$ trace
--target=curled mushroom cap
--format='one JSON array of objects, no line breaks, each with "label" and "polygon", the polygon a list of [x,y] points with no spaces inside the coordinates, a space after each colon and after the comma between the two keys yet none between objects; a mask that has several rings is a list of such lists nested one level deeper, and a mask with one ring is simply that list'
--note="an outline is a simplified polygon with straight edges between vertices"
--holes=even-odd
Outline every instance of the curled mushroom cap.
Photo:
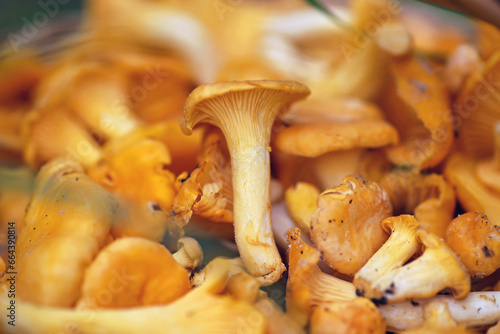
[{"label": "curled mushroom cap", "polygon": [[307,96],[309,92],[307,87],[295,81],[263,81],[222,82],[200,86],[193,91],[187,100],[181,125],[185,133],[189,134],[196,125],[203,122],[218,126],[222,131],[227,142],[231,158],[234,205],[233,204],[234,216],[235,238],[242,258],[250,274],[261,278],[262,284],[270,284],[278,280],[284,269],[272,235],[270,216],[269,189],[270,181],[270,169],[269,146],[272,124],[276,116],[293,102]]},{"label": "curled mushroom cap", "polygon": [[382,245],[387,240],[387,235],[382,228],[381,224],[382,220],[392,215],[392,206],[386,193],[375,183],[360,175],[345,177],[341,185],[324,191],[318,198],[318,208],[312,217],[310,230],[312,239],[322,253],[325,260],[332,268],[348,275],[354,275]]},{"label": "curled mushroom cap", "polygon": [[382,226],[387,232],[391,233],[389,238],[382,246],[355,275],[353,283],[356,287],[356,294],[362,296],[369,298],[380,299],[383,293],[376,284],[376,281],[391,271],[400,267],[410,259],[417,251],[419,244],[416,239],[417,232],[419,224],[413,216],[407,215],[387,218],[382,222]]},{"label": "curled mushroom cap", "polygon": [[40,171],[37,177],[34,193],[27,211],[24,224],[16,243],[17,259],[16,268],[18,272],[17,283],[20,298],[27,301],[44,305],[59,306],[72,306],[78,297],[85,267],[88,266],[105,242],[111,227],[117,207],[116,201],[110,194],[84,174],[82,168],[77,164],[68,160],[60,159],[45,165]]},{"label": "curled mushroom cap", "polygon": [[453,188],[444,178],[441,174],[416,174],[411,171],[394,169],[386,173],[379,182],[381,186],[388,194],[394,207],[395,214],[413,214],[418,221],[422,228],[443,238],[449,222],[453,219],[455,210],[456,198]]},{"label": "curled mushroom cap", "polygon": [[103,249],[92,263],[86,270],[77,307],[90,309],[103,308],[116,308],[167,304],[181,297],[191,289],[188,273],[181,265],[177,263],[171,253],[161,244],[145,239],[132,237],[118,239]]},{"label": "curled mushroom cap", "polygon": [[481,213],[473,212],[468,212],[454,219],[450,224],[446,231],[445,240],[452,250],[457,253],[473,278],[481,278],[491,274],[500,267],[500,226],[494,224],[489,221],[487,216]]},{"label": "curled mushroom cap", "polygon": [[[233,223],[233,197],[232,176],[229,155],[227,151],[227,146],[222,133],[216,127],[212,127],[204,133],[201,151],[198,157],[198,166],[190,173],[181,173],[177,178],[176,184],[177,190],[177,194],[172,207],[172,218],[177,225],[182,227],[188,223],[193,214],[206,219],[212,222],[227,223]],[[234,230],[231,228],[231,236]]]},{"label": "curled mushroom cap", "polygon": [[386,325],[384,319],[375,305],[369,300],[365,298],[357,298],[351,301],[347,301],[324,304],[316,307],[311,317],[310,333],[314,334],[331,333],[334,328],[336,333],[373,333],[382,334],[386,333]]},{"label": "curled mushroom cap", "polygon": [[494,152],[495,148],[495,129],[494,125],[500,121],[500,116],[499,107],[500,103],[499,96],[500,91],[497,83],[500,78],[500,51],[496,51],[484,64],[481,71],[475,71],[469,78],[454,104],[455,122],[457,127],[459,127],[459,142],[466,153],[477,157],[486,158]]},{"label": "curled mushroom cap", "polygon": [[425,248],[423,254],[417,259],[402,267],[392,270],[380,278],[375,283],[383,294],[380,299],[374,300],[381,303],[390,303],[408,300],[414,298],[428,298],[433,296],[445,288],[449,288],[456,299],[464,299],[469,294],[471,287],[471,283],[469,273],[460,259],[446,244],[442,239],[430,233],[420,229],[417,233],[417,241],[421,242]]},{"label": "curled mushroom cap", "polygon": [[322,272],[318,266],[320,255],[316,249],[308,245],[302,240],[300,230],[296,228],[288,232],[289,252],[289,266],[287,288],[286,304],[287,312],[302,326],[306,325],[314,307],[323,303],[346,301],[356,298],[355,293],[355,289],[352,283],[348,282]]},{"label": "curled mushroom cap", "polygon": [[392,83],[381,98],[381,104],[386,114],[387,119],[396,126],[401,136],[401,143],[386,149],[386,155],[393,164],[398,165],[403,164],[415,167],[416,171],[437,165],[445,158],[449,151],[453,142],[451,110],[448,104],[448,96],[444,86],[438,76],[425,61],[414,56],[392,58],[391,63]]},{"label": "curled mushroom cap", "polygon": [[355,148],[376,148],[398,143],[398,134],[396,130],[391,124],[384,120],[382,112],[373,104],[350,98],[343,99],[302,101],[293,107],[291,112],[284,115],[283,121],[286,126],[274,133],[273,146],[282,152],[299,156],[312,158],[317,157],[329,152],[354,149]]}]

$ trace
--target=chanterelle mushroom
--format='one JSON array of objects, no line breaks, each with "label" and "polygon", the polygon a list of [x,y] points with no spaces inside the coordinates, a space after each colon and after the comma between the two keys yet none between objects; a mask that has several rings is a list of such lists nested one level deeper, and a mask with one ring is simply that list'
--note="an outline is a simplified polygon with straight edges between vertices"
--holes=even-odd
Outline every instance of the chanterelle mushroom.
[{"label": "chanterelle mushroom", "polygon": [[267,285],[276,282],[285,268],[281,261],[271,230],[269,190],[270,184],[270,169],[269,148],[271,129],[275,117],[293,102],[305,97],[310,93],[307,87],[295,81],[279,81],[257,80],[259,81],[223,82],[198,86],[187,99],[181,125],[184,132],[189,135],[198,123],[209,123],[219,127],[224,134],[230,151],[234,199],[234,215],[235,237],[241,256],[249,273],[258,278],[262,284]]},{"label": "chanterelle mushroom", "polygon": [[392,215],[393,208],[386,193],[375,183],[360,175],[346,176],[339,186],[327,190],[318,197],[318,208],[312,217],[310,230],[312,239],[328,264],[334,269],[348,275],[354,275],[382,245],[387,238],[381,224],[382,220]]}]

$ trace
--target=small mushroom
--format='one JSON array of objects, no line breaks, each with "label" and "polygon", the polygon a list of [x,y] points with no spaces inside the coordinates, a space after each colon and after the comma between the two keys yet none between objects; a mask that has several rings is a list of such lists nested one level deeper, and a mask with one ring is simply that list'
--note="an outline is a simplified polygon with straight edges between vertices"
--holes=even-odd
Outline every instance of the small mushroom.
[{"label": "small mushroom", "polygon": [[449,288],[456,299],[460,300],[466,298],[470,291],[471,287],[471,282],[469,273],[459,257],[446,244],[442,239],[430,233],[420,229],[417,233],[417,241],[421,242],[425,248],[423,254],[415,260],[404,266],[395,269],[387,273],[381,277],[374,283],[382,293],[382,297],[378,299],[374,300],[379,303],[393,303],[416,298],[427,298],[432,297],[445,288]]},{"label": "small mushroom", "polygon": [[146,305],[158,305],[169,304],[189,292],[191,288],[188,274],[181,264],[177,262],[173,255],[161,244],[145,239],[133,237],[128,237],[119,239],[102,249],[90,265],[86,269],[81,289],[81,294],[76,305],[79,309],[119,308],[136,307]]},{"label": "small mushroom", "polygon": [[385,242],[387,235],[382,228],[381,223],[384,219],[392,215],[392,206],[386,193],[375,183],[360,175],[345,176],[342,185],[324,191],[318,198],[318,208],[312,217],[310,230],[312,240],[321,252],[328,265],[339,272],[349,275],[354,275]]},{"label": "small mushroom", "polygon": [[500,266],[500,226],[491,223],[485,214],[474,212],[468,212],[459,216],[452,221],[446,230],[445,241],[455,253],[457,253],[461,260],[467,268],[472,278],[482,278],[491,274],[497,270]]},{"label": "small mushroom", "polygon": [[16,267],[18,274],[16,282],[20,299],[34,304],[64,307],[73,306],[79,295],[85,269],[104,245],[112,225],[117,207],[117,202],[113,196],[84,174],[81,166],[69,160],[59,159],[46,164],[37,175],[34,192],[26,213],[25,220],[16,243],[17,260]]},{"label": "small mushroom", "polygon": [[203,263],[203,251],[200,245],[196,239],[188,237],[182,237],[177,242],[177,246],[178,250],[173,255],[174,259],[181,265],[186,269],[194,269],[199,265]]},{"label": "small mushroom", "polygon": [[218,126],[224,134],[230,152],[234,203],[233,201],[235,237],[241,256],[250,274],[258,278],[262,284],[268,285],[277,281],[285,269],[282,263],[273,238],[271,228],[269,194],[270,172],[269,144],[272,124],[276,116],[292,103],[309,95],[309,90],[304,85],[291,81],[264,81],[222,82],[200,86],[193,91],[186,102],[182,126],[185,133],[189,134],[198,123],[208,123]]},{"label": "small mushroom", "polygon": [[381,287],[376,284],[377,280],[390,272],[402,266],[417,252],[419,244],[416,239],[417,232],[419,224],[413,216],[407,215],[400,215],[402,216],[386,218],[382,223],[382,227],[386,232],[390,233],[390,237],[382,246],[354,276],[353,284],[356,286],[356,291],[357,295],[373,299],[380,299],[384,293],[381,289]]}]

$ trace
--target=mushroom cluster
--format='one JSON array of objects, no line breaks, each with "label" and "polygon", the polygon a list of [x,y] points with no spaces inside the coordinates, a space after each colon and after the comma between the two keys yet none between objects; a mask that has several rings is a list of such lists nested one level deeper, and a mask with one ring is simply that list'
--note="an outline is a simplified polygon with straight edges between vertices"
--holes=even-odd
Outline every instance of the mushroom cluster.
[{"label": "mushroom cluster", "polygon": [[1,334],[96,333],[292,333],[447,333],[500,332],[500,30],[488,23],[417,2],[382,0],[350,0],[345,3],[295,0],[245,1],[207,0],[180,1],[86,0],[82,22],[52,20],[34,37],[20,44],[9,33],[8,42],[0,45],[0,308],[8,313],[0,323]]}]

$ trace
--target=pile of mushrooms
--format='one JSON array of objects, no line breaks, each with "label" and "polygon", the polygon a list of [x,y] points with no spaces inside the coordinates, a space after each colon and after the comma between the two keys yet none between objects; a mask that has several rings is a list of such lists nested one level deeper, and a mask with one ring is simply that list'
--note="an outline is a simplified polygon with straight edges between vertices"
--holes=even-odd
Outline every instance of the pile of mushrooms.
[{"label": "pile of mushrooms", "polygon": [[[87,1],[83,24],[70,36],[55,43],[36,43],[12,53],[7,45],[0,49],[0,97],[0,303],[3,311],[15,304],[16,318],[0,322],[1,333],[270,333],[430,333],[486,331],[491,334],[500,332],[500,47],[500,31],[487,23],[463,18],[448,22],[446,13],[417,4],[401,4],[388,0],[352,0],[344,5],[297,0],[249,1],[204,0],[153,2],[135,0]],[[472,36],[466,27],[474,27],[477,35]],[[10,292],[15,276],[15,298]]]}]

